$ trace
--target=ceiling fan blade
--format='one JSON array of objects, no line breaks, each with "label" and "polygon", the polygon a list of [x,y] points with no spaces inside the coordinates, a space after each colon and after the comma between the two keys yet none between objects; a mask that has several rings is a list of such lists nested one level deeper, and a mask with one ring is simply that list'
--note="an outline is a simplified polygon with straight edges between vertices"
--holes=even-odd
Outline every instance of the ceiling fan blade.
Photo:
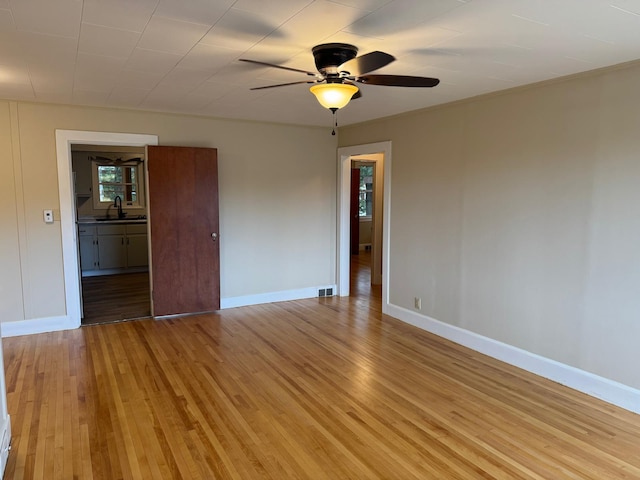
[{"label": "ceiling fan blade", "polygon": [[302,81],[292,82],[280,84],[270,85],[250,88],[250,90],[258,90],[272,88],[285,86],[301,84],[309,84],[318,83],[317,81],[313,81],[309,80],[307,81]]},{"label": "ceiling fan blade", "polygon": [[411,87],[434,87],[440,83],[440,80],[436,78],[395,75],[366,75],[355,78],[355,81],[365,84],[388,86]]},{"label": "ceiling fan blade", "polygon": [[316,77],[317,73],[307,71],[290,67],[283,66],[269,63],[265,62],[247,59],[242,59],[242,58],[238,60],[240,61],[275,68],[302,73]]},{"label": "ceiling fan blade", "polygon": [[350,76],[359,76],[383,67],[396,60],[392,55],[379,51],[375,51],[357,57],[344,63],[338,67],[338,71],[342,72],[343,71],[349,72]]}]

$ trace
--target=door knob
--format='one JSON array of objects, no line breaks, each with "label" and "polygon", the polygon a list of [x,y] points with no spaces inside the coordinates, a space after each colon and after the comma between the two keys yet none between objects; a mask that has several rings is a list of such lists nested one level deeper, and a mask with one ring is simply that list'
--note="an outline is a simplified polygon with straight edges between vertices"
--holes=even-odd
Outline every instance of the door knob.
[{"label": "door knob", "polygon": [[214,232],[214,233],[211,234],[211,236],[213,240],[213,241],[217,241],[218,235],[218,234]]}]

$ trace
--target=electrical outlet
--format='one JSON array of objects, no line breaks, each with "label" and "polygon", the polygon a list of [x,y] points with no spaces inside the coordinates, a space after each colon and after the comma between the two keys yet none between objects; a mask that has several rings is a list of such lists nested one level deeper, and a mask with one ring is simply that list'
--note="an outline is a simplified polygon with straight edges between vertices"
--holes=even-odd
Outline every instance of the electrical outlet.
[{"label": "electrical outlet", "polygon": [[417,297],[414,297],[414,308],[418,310],[421,310],[421,298]]}]

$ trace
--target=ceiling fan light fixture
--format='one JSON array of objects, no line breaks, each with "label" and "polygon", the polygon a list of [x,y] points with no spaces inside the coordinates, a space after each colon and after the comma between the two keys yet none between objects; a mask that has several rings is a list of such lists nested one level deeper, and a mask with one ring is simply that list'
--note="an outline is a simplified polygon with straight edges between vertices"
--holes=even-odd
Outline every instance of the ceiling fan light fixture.
[{"label": "ceiling fan light fixture", "polygon": [[310,91],[314,94],[319,103],[326,108],[334,111],[338,109],[343,108],[347,105],[355,93],[359,91],[358,87],[354,85],[341,83],[328,83],[324,84],[320,84],[310,87]]}]

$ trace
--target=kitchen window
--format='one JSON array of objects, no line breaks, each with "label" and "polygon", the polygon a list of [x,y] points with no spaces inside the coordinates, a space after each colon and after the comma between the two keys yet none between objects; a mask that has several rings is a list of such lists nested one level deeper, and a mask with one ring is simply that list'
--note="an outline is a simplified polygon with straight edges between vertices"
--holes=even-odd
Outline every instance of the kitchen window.
[{"label": "kitchen window", "polygon": [[144,208],[143,172],[141,160],[137,159],[129,161],[112,160],[96,158],[92,160],[93,200],[95,209],[107,209],[114,204],[114,200],[118,195],[122,200],[122,206],[126,208]]}]

